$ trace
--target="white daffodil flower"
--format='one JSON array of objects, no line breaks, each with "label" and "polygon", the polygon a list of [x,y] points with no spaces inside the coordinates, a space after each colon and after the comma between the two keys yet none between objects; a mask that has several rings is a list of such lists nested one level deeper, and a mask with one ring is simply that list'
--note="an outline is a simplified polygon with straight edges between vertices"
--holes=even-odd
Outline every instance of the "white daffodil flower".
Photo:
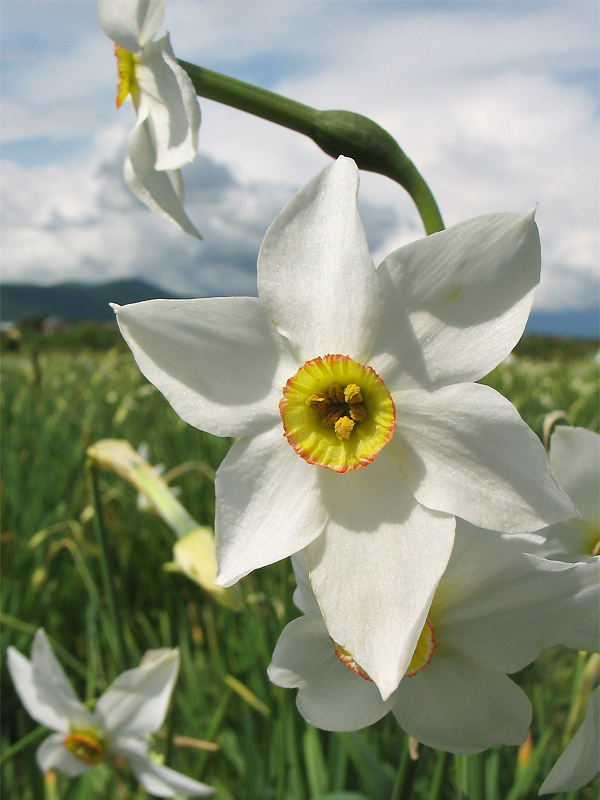
[{"label": "white daffodil flower", "polygon": [[577,427],[560,426],[555,429],[550,440],[549,458],[551,471],[555,479],[571,500],[579,513],[578,518],[556,524],[540,532],[546,539],[545,549],[548,556],[570,561],[581,560],[600,554],[600,435],[592,431]]},{"label": "white daffodil flower", "polygon": [[479,525],[507,532],[530,531],[573,515],[573,507],[551,478],[543,446],[507,400],[488,387],[473,383],[503,359],[519,339],[527,319],[540,268],[539,238],[531,214],[498,214],[471,220],[396,250],[375,270],[357,208],[358,171],[353,161],[340,156],[289,202],[267,231],[258,257],[258,298],[242,297],[149,301],[115,308],[120,328],[140,368],[186,422],[215,435],[239,437],[216,473],[217,584],[229,586],[251,571],[307,548],[312,583],[332,638],[352,654],[376,683],[385,699],[394,691],[408,666],[438,582],[451,555],[456,514]]},{"label": "white daffodil flower", "polygon": [[200,111],[196,94],[190,78],[176,61],[168,34],[153,43],[152,39],[163,23],[164,0],[97,0],[100,22],[106,34],[115,42],[118,70],[117,109],[130,94],[137,114],[137,123],[128,138],[128,155],[124,167],[125,180],[132,192],[152,210],[174,221],[187,233],[202,238],[183,209],[183,184],[178,168],[194,160],[197,152]]},{"label": "white daffodil flower", "polygon": [[80,702],[54,654],[43,630],[39,629],[35,634],[30,661],[14,648],[9,646],[7,653],[8,669],[21,701],[32,718],[56,732],[43,741],[37,751],[37,762],[43,772],[54,769],[74,778],[113,754],[127,759],[138,780],[149,793],[160,797],[191,796],[205,796],[213,793],[213,789],[151,760],[145,736],[154,732],[162,725],[179,667],[179,654],[177,650],[150,651],[139,667],[121,673],[98,700],[93,712]]},{"label": "white daffodil flower", "polygon": [[[384,702],[367,672],[345,650],[331,640],[311,588],[304,553],[292,557],[299,584],[293,599],[305,615],[288,624],[278,640],[268,672],[270,679],[279,686],[299,689],[296,705],[307,722],[325,730],[350,731],[372,724],[391,711],[403,729],[428,746],[458,753],[469,753],[504,744],[518,745],[526,738],[531,719],[531,705],[524,692],[507,676],[531,663],[543,648],[557,643],[575,615],[582,613],[595,614],[598,629],[598,580],[600,563],[567,564],[522,553],[516,542],[458,521],[455,544],[448,566],[438,586],[406,674],[396,691]],[[587,589],[594,585],[596,595],[593,603]]]},{"label": "white daffodil flower", "polygon": [[545,794],[571,791],[581,787],[593,779],[600,771],[600,685],[591,694],[584,721],[566,749],[556,763],[540,788],[539,795]]}]

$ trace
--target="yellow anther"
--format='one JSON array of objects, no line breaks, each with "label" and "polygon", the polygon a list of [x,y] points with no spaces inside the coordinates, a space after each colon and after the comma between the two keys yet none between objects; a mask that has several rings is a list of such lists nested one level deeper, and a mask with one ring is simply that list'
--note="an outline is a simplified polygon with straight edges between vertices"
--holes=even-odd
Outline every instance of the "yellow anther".
[{"label": "yellow anther", "polygon": [[361,422],[365,420],[367,416],[366,408],[360,403],[355,403],[350,405],[349,406],[349,412],[351,419],[355,422]]},{"label": "yellow anther", "polygon": [[333,401],[338,404],[343,404],[345,401],[344,395],[344,391],[342,387],[339,383],[335,383],[330,386],[329,391],[329,395],[332,400]]},{"label": "yellow anther", "polygon": [[344,396],[345,402],[349,404],[362,403],[363,401],[363,396],[360,388],[357,384],[351,383],[345,387],[344,392]]},{"label": "yellow anther", "polygon": [[355,422],[347,416],[341,416],[335,423],[334,427],[337,438],[341,441],[347,440],[350,436],[355,425]]},{"label": "yellow anther", "polygon": [[334,426],[340,419],[344,413],[344,409],[340,407],[333,406],[328,408],[322,415],[322,422],[324,426],[329,428]]},{"label": "yellow anther", "polygon": [[312,408],[320,412],[323,412],[329,408],[331,402],[329,396],[324,393],[313,393],[307,397],[306,404]]}]

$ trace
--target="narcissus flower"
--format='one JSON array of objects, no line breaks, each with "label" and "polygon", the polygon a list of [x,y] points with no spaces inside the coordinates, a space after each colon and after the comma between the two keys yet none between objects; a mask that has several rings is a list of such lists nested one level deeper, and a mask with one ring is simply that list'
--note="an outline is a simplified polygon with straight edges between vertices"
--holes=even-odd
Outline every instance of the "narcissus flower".
[{"label": "narcissus flower", "polygon": [[539,276],[539,240],[532,214],[501,214],[475,219],[395,251],[375,270],[357,208],[358,171],[353,161],[342,157],[322,171],[290,201],[267,231],[258,257],[258,298],[213,298],[194,300],[156,300],[115,308],[120,328],[142,371],[186,422],[216,435],[238,437],[216,476],[218,583],[228,586],[253,570],[307,547],[312,582],[331,637],[366,670],[386,698],[406,672],[436,587],[451,553],[456,515],[492,529],[510,532],[534,530],[575,513],[550,476],[543,447],[510,403],[490,388],[473,383],[506,356],[522,333]]},{"label": "narcissus flower", "polygon": [[592,556],[598,556],[600,552],[600,500],[599,496],[600,476],[600,435],[592,431],[577,427],[559,426],[554,431],[550,441],[549,458],[551,471],[555,479],[572,501],[578,512],[577,518],[556,524],[539,533],[547,538],[545,550],[548,556],[570,561],[583,560]]},{"label": "narcissus flower", "polygon": [[197,237],[201,237],[183,209],[183,184],[178,168],[194,160],[197,150],[200,110],[194,87],[187,73],[179,66],[173,52],[168,33],[156,42],[151,41],[163,22],[164,0],[98,0],[99,19],[104,31],[115,43],[118,71],[117,108],[130,94],[137,114],[137,123],[128,138],[128,157],[124,166],[125,180],[132,192],[152,210],[172,220],[186,232]]},{"label": "narcissus flower", "polygon": [[53,769],[72,777],[77,776],[111,756],[118,755],[127,760],[137,778],[149,793],[160,797],[189,796],[205,796],[213,793],[211,788],[157,763],[149,757],[149,747],[144,737],[162,726],[179,667],[179,655],[177,650],[150,651],[139,667],[123,672],[98,700],[93,712],[79,701],[55,656],[42,629],[35,634],[30,661],[11,646],[7,652],[8,667],[12,680],[24,706],[33,719],[56,732],[43,741],[37,751],[38,765],[43,772]]},{"label": "narcissus flower", "polygon": [[[304,615],[288,624],[281,635],[268,670],[270,679],[279,686],[298,689],[297,708],[309,723],[327,730],[349,731],[365,727],[392,711],[401,726],[411,735],[428,746],[460,753],[468,753],[503,744],[519,744],[526,738],[531,718],[531,706],[524,692],[506,676],[530,664],[543,648],[557,643],[577,614],[595,613],[598,626],[599,563],[567,564],[543,559],[521,552],[517,541],[487,532],[458,520],[455,544],[446,572],[440,580],[408,669],[397,690],[384,702],[367,672],[332,641],[311,589],[304,553],[292,557],[299,584],[293,599]],[[587,589],[596,589],[593,601]]]},{"label": "narcissus flower", "polygon": [[571,791],[581,787],[593,779],[600,771],[600,686],[591,693],[586,714],[584,721],[564,752],[554,766],[542,785],[539,794],[545,794]]}]

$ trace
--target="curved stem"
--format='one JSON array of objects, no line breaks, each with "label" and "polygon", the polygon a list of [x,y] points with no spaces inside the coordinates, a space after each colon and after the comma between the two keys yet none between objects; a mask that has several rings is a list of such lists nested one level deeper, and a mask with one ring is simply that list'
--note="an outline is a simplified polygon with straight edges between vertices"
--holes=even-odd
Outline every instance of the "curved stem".
[{"label": "curved stem", "polygon": [[401,185],[408,192],[416,206],[427,234],[442,230],[444,223],[432,192],[412,161],[407,156],[390,134],[371,120],[353,112],[338,110],[320,111],[272,92],[181,60],[178,62],[188,74],[198,95],[241,110],[296,131],[313,139],[317,145],[333,158],[343,155],[353,158],[361,169],[383,174]]}]

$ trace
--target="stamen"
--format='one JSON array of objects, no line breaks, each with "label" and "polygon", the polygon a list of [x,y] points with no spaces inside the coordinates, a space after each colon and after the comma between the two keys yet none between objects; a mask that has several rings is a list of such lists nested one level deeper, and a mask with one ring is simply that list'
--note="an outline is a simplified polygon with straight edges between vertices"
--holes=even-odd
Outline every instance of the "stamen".
[{"label": "stamen", "polygon": [[355,422],[350,418],[346,416],[341,416],[336,422],[334,427],[336,435],[340,441],[344,441],[349,438],[355,426]]},{"label": "stamen", "polygon": [[363,403],[363,398],[361,390],[359,386],[353,383],[346,385],[344,392],[344,398],[346,403],[350,404]]},{"label": "stamen", "polygon": [[96,731],[91,729],[87,730],[74,731],[66,736],[63,742],[64,747],[77,758],[87,764],[94,765],[104,761],[105,755],[105,745],[103,741]]}]

